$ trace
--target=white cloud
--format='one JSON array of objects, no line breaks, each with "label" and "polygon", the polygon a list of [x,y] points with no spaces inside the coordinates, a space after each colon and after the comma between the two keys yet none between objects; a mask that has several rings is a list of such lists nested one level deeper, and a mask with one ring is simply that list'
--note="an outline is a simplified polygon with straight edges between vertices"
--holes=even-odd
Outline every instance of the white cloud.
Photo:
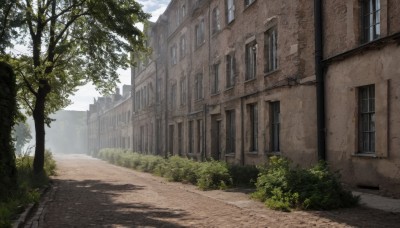
[{"label": "white cloud", "polygon": [[[93,99],[99,97],[100,95],[95,89],[95,88],[92,84],[88,84],[79,88],[79,89],[71,99],[73,103],[69,106],[64,109],[69,110],[74,110],[83,111],[88,110],[89,104],[93,103]],[[148,13],[152,15],[150,21],[155,22],[158,18],[165,10],[169,4],[170,0],[138,0],[139,3],[143,5],[143,10]],[[120,79],[121,83],[117,86],[121,87],[124,84],[131,84],[130,75],[130,69],[125,70],[121,69],[117,71],[120,75]]]}]

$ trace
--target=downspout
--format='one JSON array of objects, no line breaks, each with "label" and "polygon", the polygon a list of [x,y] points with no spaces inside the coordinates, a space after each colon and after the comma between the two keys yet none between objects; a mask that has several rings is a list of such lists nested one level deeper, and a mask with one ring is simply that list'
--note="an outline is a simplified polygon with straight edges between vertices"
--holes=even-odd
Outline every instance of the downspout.
[{"label": "downspout", "polygon": [[159,102],[160,95],[158,93],[158,55],[155,61],[155,69],[156,73],[155,78],[155,89],[156,93],[154,109],[154,125],[152,130],[154,135],[155,135],[155,151],[154,149],[155,155],[159,155],[160,154],[158,148],[159,150],[159,139],[157,122],[157,118],[158,114],[157,110]]},{"label": "downspout", "polygon": [[318,160],[326,160],[326,140],[325,136],[326,132],[325,119],[325,106],[324,75],[324,71],[322,63],[323,57],[323,39],[322,4],[322,0],[314,0],[314,15],[315,37],[315,63],[316,85],[317,113],[317,138]]},{"label": "downspout", "polygon": [[[164,157],[167,158],[168,156],[169,142],[168,137],[169,139],[168,124],[168,105],[169,101],[168,99],[168,95],[169,73],[169,60],[167,57],[165,60],[166,71],[165,90],[165,134],[164,141],[165,139],[164,148]],[[168,52],[168,44],[170,43],[167,43],[167,54]]]}]

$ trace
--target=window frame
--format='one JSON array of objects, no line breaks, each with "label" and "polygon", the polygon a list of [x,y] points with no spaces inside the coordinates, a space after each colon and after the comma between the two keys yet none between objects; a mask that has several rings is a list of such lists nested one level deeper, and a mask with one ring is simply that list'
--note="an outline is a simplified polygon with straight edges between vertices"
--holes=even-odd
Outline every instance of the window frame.
[{"label": "window frame", "polygon": [[235,140],[236,136],[236,132],[235,115],[235,110],[226,110],[226,154],[235,154],[236,152]]},{"label": "window frame", "polygon": [[[358,154],[376,154],[376,125],[375,121],[376,117],[375,100],[375,84],[358,87]],[[364,107],[365,101],[367,105],[366,110]],[[367,127],[366,129],[365,123],[367,123]],[[364,145],[367,143],[369,145]]]},{"label": "window frame", "polygon": [[250,134],[249,143],[250,141],[250,152],[258,152],[259,146],[258,148],[258,143],[259,129],[258,131],[259,121],[258,105],[257,103],[253,103],[248,105],[248,110],[250,126],[249,132]]},{"label": "window frame", "polygon": [[197,73],[195,79],[195,96],[196,94],[195,99],[198,100],[203,99],[203,94],[204,96],[203,89],[203,73]]},{"label": "window frame", "polygon": [[264,32],[264,73],[269,73],[274,71],[278,69],[279,64],[278,63],[279,59],[278,58],[278,30],[276,24],[268,29]]},{"label": "window frame", "polygon": [[252,41],[252,42],[246,44],[245,49],[245,63],[246,67],[245,78],[246,81],[249,80],[255,79],[257,76],[257,43],[256,41]]},{"label": "window frame", "polygon": [[205,43],[205,31],[204,22],[204,18],[201,18],[197,24],[195,26],[195,42],[196,48],[200,47],[201,45]]},{"label": "window frame", "polygon": [[270,151],[274,153],[279,153],[281,149],[280,146],[280,140],[281,122],[280,101],[273,101],[275,102],[270,102],[269,106],[270,108]]},{"label": "window frame", "polygon": [[227,23],[225,24],[229,24],[232,23],[235,19],[235,0],[226,0],[226,19]]},{"label": "window frame", "polygon": [[235,86],[236,72],[236,66],[235,54],[233,53],[229,53],[231,54],[226,55],[226,89],[231,88]]},{"label": "window frame", "polygon": [[212,35],[213,35],[220,31],[221,27],[220,16],[220,11],[217,5],[212,11]]},{"label": "window frame", "polygon": [[380,0],[362,0],[361,5],[361,11],[362,33],[362,41],[363,43],[367,43],[377,39],[380,38],[381,32],[381,27],[380,29],[381,21],[381,17],[380,19],[381,11],[381,5]]},{"label": "window frame", "polygon": [[220,85],[219,87],[220,81],[219,83],[220,77],[220,62],[213,64],[212,69],[212,74],[213,78],[212,79],[211,94],[218,94],[220,91]]}]

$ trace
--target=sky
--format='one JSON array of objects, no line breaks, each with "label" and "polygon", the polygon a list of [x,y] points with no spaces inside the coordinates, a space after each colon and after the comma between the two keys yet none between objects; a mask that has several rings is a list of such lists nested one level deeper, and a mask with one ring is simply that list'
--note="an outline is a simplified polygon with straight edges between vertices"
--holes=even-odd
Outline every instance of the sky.
[{"label": "sky", "polygon": [[[89,104],[93,103],[94,98],[101,96],[95,89],[95,88],[92,84],[88,84],[78,88],[78,90],[73,97],[71,97],[72,104],[64,109],[67,110],[87,111],[89,107]],[[148,13],[152,15],[150,21],[155,22],[162,13],[164,12],[170,1],[171,0],[138,0],[139,3],[143,5],[143,10]],[[130,69],[125,70],[123,69],[119,69],[118,72],[120,76],[119,79],[121,80],[117,87],[121,87],[125,84],[131,85],[130,74]]]}]

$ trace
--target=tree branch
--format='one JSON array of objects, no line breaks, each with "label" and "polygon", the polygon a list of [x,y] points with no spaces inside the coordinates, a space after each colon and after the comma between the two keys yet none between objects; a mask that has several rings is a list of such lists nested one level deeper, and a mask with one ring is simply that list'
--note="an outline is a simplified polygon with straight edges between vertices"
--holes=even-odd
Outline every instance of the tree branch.
[{"label": "tree branch", "polygon": [[[75,4],[73,4],[63,10],[57,14],[52,15],[51,17],[46,20],[45,19],[45,23],[46,23],[52,20],[52,19],[56,19],[64,14],[68,12],[72,9],[76,7],[82,6],[83,5],[85,1],[80,1],[82,2],[79,2]],[[51,0],[49,1],[53,1],[55,0]]]}]

